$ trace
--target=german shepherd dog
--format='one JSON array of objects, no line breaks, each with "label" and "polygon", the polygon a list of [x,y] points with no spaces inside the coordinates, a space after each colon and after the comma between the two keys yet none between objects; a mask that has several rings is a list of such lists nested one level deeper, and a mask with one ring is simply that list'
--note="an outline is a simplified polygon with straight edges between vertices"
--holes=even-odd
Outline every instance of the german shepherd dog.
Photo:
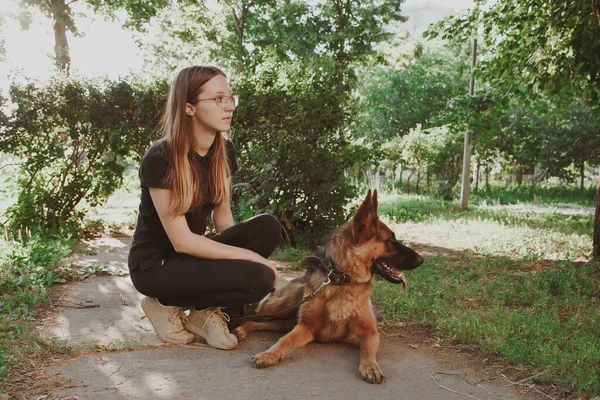
[{"label": "german shepherd dog", "polygon": [[402,271],[414,269],[424,261],[415,251],[399,243],[391,229],[377,218],[377,191],[370,191],[351,220],[331,233],[325,242],[324,248],[314,256],[305,257],[303,264],[309,268],[304,276],[291,281],[261,302],[256,311],[256,315],[282,313],[277,320],[266,322],[246,321],[233,331],[239,341],[244,340],[248,332],[266,330],[289,332],[268,350],[253,357],[254,367],[265,368],[276,364],[291,350],[304,346],[312,341],[327,342],[346,342],[360,344],[360,362],[358,370],[364,380],[371,383],[382,383],[384,376],[376,359],[379,346],[379,336],[370,298],[373,287],[373,274],[378,274],[390,282],[406,286],[406,279]]}]

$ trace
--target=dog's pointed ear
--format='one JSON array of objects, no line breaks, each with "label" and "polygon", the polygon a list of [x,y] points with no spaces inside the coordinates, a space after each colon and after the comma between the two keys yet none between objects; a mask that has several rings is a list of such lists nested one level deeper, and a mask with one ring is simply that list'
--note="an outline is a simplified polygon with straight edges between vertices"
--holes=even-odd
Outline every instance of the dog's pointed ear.
[{"label": "dog's pointed ear", "polygon": [[369,189],[367,194],[361,205],[353,217],[352,226],[352,230],[355,240],[362,238],[370,238],[373,234],[375,230],[372,223],[374,219],[373,204],[371,190]]},{"label": "dog's pointed ear", "polygon": [[377,191],[376,188],[373,192],[372,199],[372,211],[373,215],[377,215],[378,211],[378,204]]}]

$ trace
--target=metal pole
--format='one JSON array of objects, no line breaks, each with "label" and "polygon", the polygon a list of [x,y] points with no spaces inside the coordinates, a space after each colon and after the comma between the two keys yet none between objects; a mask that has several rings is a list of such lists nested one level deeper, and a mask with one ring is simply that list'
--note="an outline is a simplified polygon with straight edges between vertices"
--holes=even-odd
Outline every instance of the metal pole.
[{"label": "metal pole", "polygon": [[[473,131],[469,129],[465,132],[464,141],[463,169],[462,174],[461,203],[461,210],[466,210],[468,207],[469,187],[470,181],[470,150]],[[474,87],[475,83],[474,78],[474,72],[476,60],[477,40],[473,38],[472,47],[472,56],[471,71],[469,92],[470,96],[474,96]]]}]

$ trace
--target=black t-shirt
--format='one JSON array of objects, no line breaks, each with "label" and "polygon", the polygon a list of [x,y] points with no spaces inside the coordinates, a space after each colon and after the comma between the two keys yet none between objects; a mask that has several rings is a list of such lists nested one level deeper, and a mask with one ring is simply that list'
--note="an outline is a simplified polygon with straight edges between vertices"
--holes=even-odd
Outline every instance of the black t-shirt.
[{"label": "black t-shirt", "polygon": [[[139,212],[128,259],[129,270],[133,270],[137,268],[146,269],[161,263],[163,259],[173,255],[175,251],[163,227],[150,195],[149,188],[168,188],[165,180],[172,160],[166,140],[160,140],[151,146],[141,160],[139,172],[141,192]],[[202,236],[206,232],[207,219],[214,207],[213,205],[201,203],[197,208],[185,214],[186,219],[191,231]],[[201,181],[201,188],[205,187],[208,165],[213,150],[212,146],[207,155],[203,156],[196,154],[196,163]],[[231,141],[226,140],[226,152],[231,174],[235,173],[238,168],[234,146]]]}]

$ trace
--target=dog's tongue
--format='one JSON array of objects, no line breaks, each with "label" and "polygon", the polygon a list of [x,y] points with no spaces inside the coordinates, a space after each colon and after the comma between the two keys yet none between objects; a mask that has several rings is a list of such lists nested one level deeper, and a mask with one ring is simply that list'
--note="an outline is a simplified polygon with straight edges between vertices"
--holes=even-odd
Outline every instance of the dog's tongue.
[{"label": "dog's tongue", "polygon": [[400,273],[400,278],[402,282],[403,288],[403,290],[406,290],[407,285],[407,281],[403,273],[401,271]]}]

